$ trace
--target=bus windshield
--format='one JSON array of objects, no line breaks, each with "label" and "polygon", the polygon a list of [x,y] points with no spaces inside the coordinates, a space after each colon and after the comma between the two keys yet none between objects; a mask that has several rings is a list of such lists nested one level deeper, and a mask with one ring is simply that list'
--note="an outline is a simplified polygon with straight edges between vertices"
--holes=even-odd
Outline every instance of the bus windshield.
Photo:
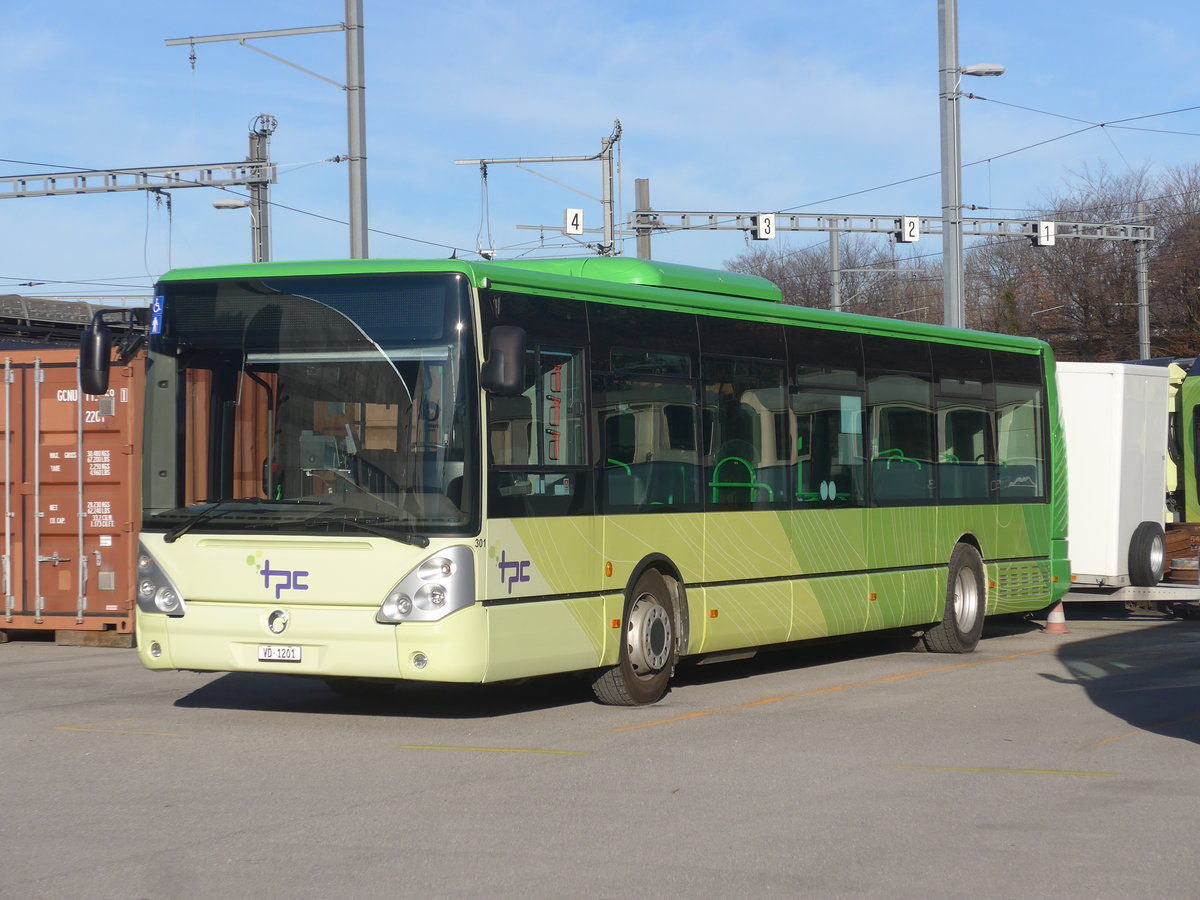
[{"label": "bus windshield", "polygon": [[476,434],[474,341],[466,281],[453,273],[269,278],[163,284],[160,334],[152,334],[146,419],[145,527],[167,529],[169,533],[255,529],[286,532],[417,534],[466,533],[479,522],[478,462],[469,438]]}]

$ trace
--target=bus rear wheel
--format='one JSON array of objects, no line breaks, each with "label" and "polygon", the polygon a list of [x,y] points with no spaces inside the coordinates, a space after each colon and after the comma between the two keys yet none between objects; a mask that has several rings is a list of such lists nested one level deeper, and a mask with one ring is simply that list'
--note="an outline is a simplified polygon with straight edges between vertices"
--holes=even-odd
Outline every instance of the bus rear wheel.
[{"label": "bus rear wheel", "polygon": [[626,601],[623,632],[618,665],[601,671],[591,683],[598,702],[610,705],[634,706],[654,703],[666,693],[676,659],[676,619],[671,593],[660,573],[654,570],[647,570],[639,578]]},{"label": "bus rear wheel", "polygon": [[961,543],[955,547],[949,562],[945,604],[943,618],[939,623],[925,632],[922,639],[926,649],[932,652],[961,653],[973,651],[979,642],[982,632],[986,608],[985,580],[983,562],[978,550],[969,544]]}]

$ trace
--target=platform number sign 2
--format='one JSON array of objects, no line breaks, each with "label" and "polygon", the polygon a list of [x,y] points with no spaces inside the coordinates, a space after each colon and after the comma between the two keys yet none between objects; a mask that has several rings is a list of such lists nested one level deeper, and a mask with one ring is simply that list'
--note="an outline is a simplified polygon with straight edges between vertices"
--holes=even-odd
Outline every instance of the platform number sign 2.
[{"label": "platform number sign 2", "polygon": [[583,215],[583,209],[573,209],[569,208],[565,210],[564,221],[564,232],[568,235],[582,235],[584,232]]}]

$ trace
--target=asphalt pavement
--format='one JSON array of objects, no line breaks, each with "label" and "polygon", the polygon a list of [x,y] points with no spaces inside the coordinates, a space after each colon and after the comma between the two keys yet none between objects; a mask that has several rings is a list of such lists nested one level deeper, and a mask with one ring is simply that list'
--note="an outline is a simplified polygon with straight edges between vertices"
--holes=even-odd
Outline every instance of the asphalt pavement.
[{"label": "asphalt pavement", "polygon": [[1152,612],[1068,605],[1068,635],[1045,635],[1039,622],[1016,618],[990,620],[979,650],[964,657],[905,652],[888,635],[793,647],[745,661],[681,668],[670,694],[655,706],[633,709],[598,706],[581,680],[566,676],[487,686],[405,686],[383,699],[348,701],[316,681],[238,674],[151,673],[140,668],[133,651],[18,640],[0,646],[0,897],[85,898],[663,897],[1106,898],[1194,896],[1200,868],[1191,845],[1200,813],[1200,624]]}]

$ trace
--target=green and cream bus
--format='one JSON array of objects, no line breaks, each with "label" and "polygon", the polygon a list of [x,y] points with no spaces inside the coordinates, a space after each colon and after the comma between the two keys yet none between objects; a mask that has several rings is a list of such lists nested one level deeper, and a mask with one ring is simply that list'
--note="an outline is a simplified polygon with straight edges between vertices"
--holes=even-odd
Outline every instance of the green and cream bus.
[{"label": "green and cream bus", "polygon": [[[161,280],[150,317],[137,616],[138,653],[147,668],[282,673],[322,678],[344,693],[385,688],[401,681],[490,682],[563,672],[585,673],[603,703],[645,704],[663,696],[678,659],[742,655],[765,646],[886,629],[907,629],[933,651],[974,650],[987,615],[1044,609],[1068,587],[1064,456],[1050,350],[1038,341],[785,306],[769,281],[725,272],[619,258],[503,262],[371,260],[258,264],[172,271]],[[100,323],[85,336],[81,378],[89,393],[104,390],[110,335]]]}]

